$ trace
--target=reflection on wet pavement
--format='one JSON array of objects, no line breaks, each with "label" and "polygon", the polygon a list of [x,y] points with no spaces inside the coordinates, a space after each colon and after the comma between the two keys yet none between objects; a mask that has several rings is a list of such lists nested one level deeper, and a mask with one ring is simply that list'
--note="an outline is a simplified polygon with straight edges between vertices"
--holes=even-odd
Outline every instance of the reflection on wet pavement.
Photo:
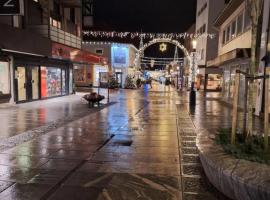
[{"label": "reflection on wet pavement", "polygon": [[[141,90],[120,90],[113,93],[111,100],[117,103],[91,114],[86,115],[38,137],[0,153],[0,199],[16,199],[20,200],[39,199],[52,199],[67,200],[72,199],[111,200],[140,199],[166,200],[197,199],[187,195],[200,191],[201,187],[197,182],[203,182],[203,178],[195,175],[201,171],[195,146],[195,135],[189,129],[181,132],[185,126],[189,127],[192,123],[190,118],[186,116],[186,111],[179,109],[179,104],[185,104],[185,96],[180,96],[171,88],[157,85],[152,89],[145,88]],[[215,195],[211,195],[211,191],[207,191],[210,199],[217,199]],[[194,176],[197,181],[194,186]],[[178,138],[181,133],[181,140]],[[73,108],[75,113],[77,108]],[[208,188],[204,188],[203,193]],[[185,196],[181,190],[185,191]],[[185,174],[190,176],[182,176]]]}]

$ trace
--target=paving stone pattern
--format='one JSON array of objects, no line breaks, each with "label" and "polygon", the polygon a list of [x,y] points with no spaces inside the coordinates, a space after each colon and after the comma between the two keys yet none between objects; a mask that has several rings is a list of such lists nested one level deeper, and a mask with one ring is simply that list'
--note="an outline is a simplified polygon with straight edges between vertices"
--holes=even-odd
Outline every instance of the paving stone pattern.
[{"label": "paving stone pattern", "polygon": [[184,103],[178,103],[185,101],[172,88],[155,85],[153,89],[143,88],[139,90],[120,90],[115,92],[111,99],[117,103],[97,112],[87,115],[48,132],[0,153],[0,200],[31,200],[42,199],[77,200],[81,199],[102,200],[128,200],[143,199],[154,200],[225,199],[207,181],[203,174],[195,144],[196,132]]}]

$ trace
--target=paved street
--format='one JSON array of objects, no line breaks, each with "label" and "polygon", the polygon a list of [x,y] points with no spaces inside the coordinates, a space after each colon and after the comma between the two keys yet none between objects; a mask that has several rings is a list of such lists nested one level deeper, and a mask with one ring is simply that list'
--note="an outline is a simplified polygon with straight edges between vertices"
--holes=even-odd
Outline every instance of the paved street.
[{"label": "paved street", "polygon": [[[179,97],[173,88],[156,85],[153,89],[143,88],[139,90],[120,90],[112,93],[111,101],[115,103],[94,112],[67,122],[45,134],[39,136],[17,145],[17,146],[1,152],[0,157],[0,200],[64,199],[118,200],[149,199],[159,200],[172,199],[226,199],[211,186],[205,179],[199,161],[195,143],[196,135],[195,126],[198,122],[190,117],[185,94]],[[77,102],[73,109],[73,113],[81,105]],[[21,110],[14,106],[14,110]],[[213,108],[210,112],[216,112]],[[19,105],[23,107],[28,105]],[[74,96],[70,98],[78,98]]]}]

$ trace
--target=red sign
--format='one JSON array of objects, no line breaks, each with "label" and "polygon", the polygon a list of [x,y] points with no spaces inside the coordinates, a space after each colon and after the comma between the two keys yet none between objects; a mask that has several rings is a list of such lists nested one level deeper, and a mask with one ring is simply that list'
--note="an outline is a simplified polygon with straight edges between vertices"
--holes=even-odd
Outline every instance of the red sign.
[{"label": "red sign", "polygon": [[104,64],[104,61],[105,63],[107,59],[103,57],[99,56],[89,52],[74,48],[70,47],[57,43],[53,43],[52,46],[52,57],[62,59],[67,59],[76,62],[93,63],[100,63]]}]

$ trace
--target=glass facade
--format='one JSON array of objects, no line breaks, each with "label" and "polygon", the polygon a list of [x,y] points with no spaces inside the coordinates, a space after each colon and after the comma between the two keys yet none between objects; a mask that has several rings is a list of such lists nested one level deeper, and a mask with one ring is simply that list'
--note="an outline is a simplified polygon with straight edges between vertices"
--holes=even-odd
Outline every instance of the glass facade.
[{"label": "glass facade", "polygon": [[7,62],[1,62],[0,60],[0,96],[3,95],[10,94],[10,80],[9,76],[10,78],[9,71],[9,63]]},{"label": "glass facade", "polygon": [[60,68],[48,67],[41,67],[41,97],[44,98],[52,97],[61,95],[62,93],[62,89],[61,82],[62,78],[61,74],[61,70]]}]

